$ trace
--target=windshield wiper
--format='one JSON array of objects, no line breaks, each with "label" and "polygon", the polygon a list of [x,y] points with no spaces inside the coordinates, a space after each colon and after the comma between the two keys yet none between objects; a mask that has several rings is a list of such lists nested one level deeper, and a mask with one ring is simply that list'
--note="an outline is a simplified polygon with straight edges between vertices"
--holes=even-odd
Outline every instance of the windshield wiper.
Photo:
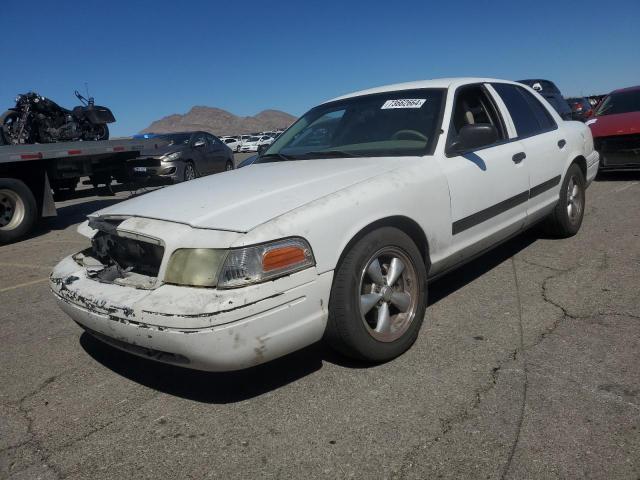
[{"label": "windshield wiper", "polygon": [[295,159],[292,157],[284,154],[278,153],[270,153],[272,154],[267,154],[260,156],[259,155],[258,162],[259,162],[263,159],[273,159],[277,161],[289,161]]}]

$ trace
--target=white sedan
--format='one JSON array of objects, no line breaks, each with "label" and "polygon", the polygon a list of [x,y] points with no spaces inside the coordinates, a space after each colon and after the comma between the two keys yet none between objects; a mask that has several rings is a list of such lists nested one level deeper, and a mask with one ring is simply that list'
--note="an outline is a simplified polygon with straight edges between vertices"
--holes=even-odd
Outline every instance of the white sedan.
[{"label": "white sedan", "polygon": [[228,147],[234,152],[239,152],[241,147],[242,143],[238,137],[221,137],[220,140]]},{"label": "white sedan", "polygon": [[243,143],[240,149],[241,152],[257,152],[259,147],[263,145],[268,145],[274,142],[274,138],[265,134],[261,136],[255,136],[251,137]]},{"label": "white sedan", "polygon": [[201,370],[236,370],[265,362],[323,339],[346,355],[372,362],[388,361],[406,351],[417,337],[427,306],[428,282],[543,219],[550,234],[565,238],[579,231],[585,209],[585,189],[597,174],[598,160],[589,129],[583,123],[563,121],[551,106],[531,88],[504,80],[467,78],[424,81],[381,87],[341,97],[311,109],[270,146],[252,167],[215,175],[140,196],[92,214],[78,229],[91,239],[91,248],[61,260],[51,275],[51,288],[60,307],[89,333],[118,348],[156,360]]}]

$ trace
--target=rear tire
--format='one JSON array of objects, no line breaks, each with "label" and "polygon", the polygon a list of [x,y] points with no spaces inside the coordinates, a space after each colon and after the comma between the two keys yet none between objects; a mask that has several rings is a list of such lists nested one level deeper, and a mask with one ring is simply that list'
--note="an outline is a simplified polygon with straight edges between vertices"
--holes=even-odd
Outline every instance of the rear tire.
[{"label": "rear tire", "polygon": [[559,201],[555,208],[543,224],[544,231],[554,237],[563,238],[567,238],[576,234],[579,230],[581,226],[584,214],[585,204],[585,187],[586,183],[582,171],[578,165],[574,163],[568,169],[561,186]]},{"label": "rear tire", "polygon": [[336,270],[329,303],[329,317],[324,338],[333,348],[350,357],[371,362],[383,362],[393,359],[408,350],[417,338],[425,313],[427,302],[426,270],[425,263],[417,247],[410,237],[398,229],[391,227],[383,227],[367,234],[354,244]]},{"label": "rear tire", "polygon": [[38,211],[35,198],[33,194],[26,184],[19,180],[15,179],[0,179],[0,244],[12,242],[27,234],[35,224],[38,217]]},{"label": "rear tire", "polygon": [[105,141],[109,139],[110,134],[109,130],[108,125],[105,124],[101,127],[103,128],[102,133],[98,138],[97,140],[100,141]]}]

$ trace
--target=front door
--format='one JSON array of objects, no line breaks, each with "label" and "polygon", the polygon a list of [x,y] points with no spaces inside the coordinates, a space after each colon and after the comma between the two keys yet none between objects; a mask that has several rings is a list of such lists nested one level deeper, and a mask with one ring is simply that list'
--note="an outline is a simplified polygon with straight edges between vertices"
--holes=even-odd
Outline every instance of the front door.
[{"label": "front door", "polygon": [[[451,232],[452,264],[479,252],[523,228],[526,218],[526,209],[529,187],[528,173],[522,162],[523,147],[520,142],[511,138],[514,134],[500,114],[500,108],[487,88],[481,84],[460,87],[456,92],[447,139],[447,155],[439,161],[449,184],[452,220]],[[474,124],[491,124],[498,130],[498,138],[495,143],[461,154],[450,153],[449,148],[455,141],[462,127]]]}]

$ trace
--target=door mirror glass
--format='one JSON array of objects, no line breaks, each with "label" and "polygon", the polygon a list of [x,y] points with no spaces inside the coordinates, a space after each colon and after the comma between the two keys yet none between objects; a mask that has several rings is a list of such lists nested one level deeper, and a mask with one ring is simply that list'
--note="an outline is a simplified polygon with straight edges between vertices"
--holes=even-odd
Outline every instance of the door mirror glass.
[{"label": "door mirror glass", "polygon": [[455,141],[451,144],[450,148],[453,153],[460,153],[470,151],[496,143],[499,137],[496,127],[490,124],[473,124],[471,125],[466,125],[462,127]]},{"label": "door mirror glass", "polygon": [[266,151],[269,147],[269,145],[267,144],[263,144],[258,146],[257,152],[259,156],[262,156]]}]

